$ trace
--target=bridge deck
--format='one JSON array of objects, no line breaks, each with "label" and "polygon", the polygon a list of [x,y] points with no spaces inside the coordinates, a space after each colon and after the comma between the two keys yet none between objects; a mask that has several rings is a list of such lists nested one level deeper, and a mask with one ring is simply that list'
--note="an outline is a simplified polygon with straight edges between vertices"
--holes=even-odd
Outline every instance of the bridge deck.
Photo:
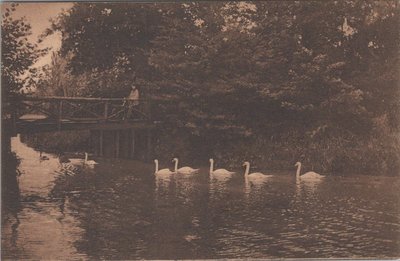
[{"label": "bridge deck", "polygon": [[114,122],[106,122],[90,121],[72,122],[67,120],[59,122],[43,121],[21,121],[16,124],[17,133],[29,133],[48,132],[57,131],[78,130],[93,129],[104,130],[133,129],[148,129],[155,128],[157,124],[156,122],[131,121],[121,122],[116,121]]}]

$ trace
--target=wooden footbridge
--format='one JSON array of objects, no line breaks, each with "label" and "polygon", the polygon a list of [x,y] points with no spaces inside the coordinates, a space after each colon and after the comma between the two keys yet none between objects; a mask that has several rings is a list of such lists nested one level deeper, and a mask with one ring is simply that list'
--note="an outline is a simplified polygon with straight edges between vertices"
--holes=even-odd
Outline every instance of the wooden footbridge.
[{"label": "wooden footbridge", "polygon": [[15,109],[11,118],[15,133],[30,133],[52,131],[90,129],[115,129],[138,128],[151,128],[153,124],[152,121],[150,103],[148,100],[139,100],[135,106],[132,102],[122,98],[91,98],[69,97],[25,97],[19,99],[15,104]]},{"label": "wooden footbridge", "polygon": [[7,124],[12,133],[17,134],[72,130],[90,130],[92,134],[92,144],[95,149],[96,154],[100,156],[125,157],[133,157],[135,153],[135,138],[140,131],[146,135],[140,135],[140,140],[147,140],[147,150],[150,151],[151,145],[151,130],[155,127],[157,122],[152,118],[151,111],[151,102],[148,100],[139,100],[134,103],[123,98],[93,98],[71,97],[22,97],[15,100],[11,106],[13,110],[12,114],[7,121]]}]

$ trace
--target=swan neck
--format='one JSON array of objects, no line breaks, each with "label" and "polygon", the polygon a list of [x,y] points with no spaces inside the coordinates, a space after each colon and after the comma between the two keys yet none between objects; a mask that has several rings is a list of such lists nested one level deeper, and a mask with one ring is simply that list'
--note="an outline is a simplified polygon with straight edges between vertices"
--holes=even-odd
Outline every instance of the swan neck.
[{"label": "swan neck", "polygon": [[301,164],[302,163],[299,163],[297,169],[296,174],[296,178],[299,179],[300,178]]},{"label": "swan neck", "polygon": [[212,161],[210,161],[210,167],[209,174],[211,175],[213,171],[213,166],[214,168],[213,164],[214,166],[214,162]]},{"label": "swan neck", "polygon": [[88,159],[88,155],[89,154],[85,153],[85,157],[84,162],[87,163]]},{"label": "swan neck", "polygon": [[159,166],[158,165],[158,161],[155,161],[155,173],[159,172],[158,171]]},{"label": "swan neck", "polygon": [[246,164],[245,175],[245,177],[248,177],[250,168],[250,165],[248,164]]},{"label": "swan neck", "polygon": [[176,159],[175,162],[175,166],[174,169],[176,173],[178,169],[178,159]]}]

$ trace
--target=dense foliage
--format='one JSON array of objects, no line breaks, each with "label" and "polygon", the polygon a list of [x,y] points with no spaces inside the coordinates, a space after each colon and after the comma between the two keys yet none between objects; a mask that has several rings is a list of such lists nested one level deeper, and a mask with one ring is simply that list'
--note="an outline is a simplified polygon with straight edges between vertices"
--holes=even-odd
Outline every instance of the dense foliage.
[{"label": "dense foliage", "polygon": [[[140,85],[145,96],[158,100],[157,113],[165,124],[160,132],[157,152],[166,158],[174,155],[203,161],[211,155],[235,166],[244,159],[254,161],[261,168],[265,163],[270,168],[290,168],[293,162],[301,160],[316,168],[326,172],[363,171],[397,174],[400,170],[399,127],[400,94],[399,81],[399,27],[400,9],[397,1],[297,1],[269,2],[214,2],[137,4],[129,3],[78,3],[70,10],[60,16],[47,33],[62,32],[62,46],[59,55],[68,65],[56,67],[74,80],[64,82],[74,95],[103,96],[126,96],[133,81]],[[66,94],[66,86],[58,86],[59,90]],[[55,85],[45,84],[41,87],[45,89]]]},{"label": "dense foliage", "polygon": [[47,51],[46,49],[39,49],[36,44],[30,43],[27,37],[31,34],[31,27],[25,18],[14,19],[12,15],[16,8],[17,4],[11,4],[9,8],[6,8],[2,15],[1,32],[1,80],[3,103],[11,95],[16,95],[20,94],[22,89],[28,86],[32,83],[32,79],[31,75],[36,73],[35,69],[31,67],[37,60],[37,59]]}]

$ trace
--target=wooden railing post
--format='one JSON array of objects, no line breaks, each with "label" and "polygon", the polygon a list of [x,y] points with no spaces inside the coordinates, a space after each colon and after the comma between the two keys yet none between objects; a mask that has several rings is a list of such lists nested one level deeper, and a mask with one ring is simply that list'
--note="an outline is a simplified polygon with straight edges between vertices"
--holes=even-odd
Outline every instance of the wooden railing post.
[{"label": "wooden railing post", "polygon": [[99,137],[99,156],[102,157],[103,155],[103,147],[104,143],[103,130],[100,130]]},{"label": "wooden railing post", "polygon": [[153,156],[152,139],[152,132],[150,128],[147,132],[146,151],[145,159],[146,161],[150,161],[151,157]]},{"label": "wooden railing post", "polygon": [[120,130],[116,130],[115,133],[115,157],[118,158],[119,158],[120,154]]},{"label": "wooden railing post", "polygon": [[59,102],[59,107],[58,122],[58,130],[61,130],[62,118],[63,102],[61,99]]},{"label": "wooden railing post", "polygon": [[151,107],[151,103],[148,99],[146,102],[145,111],[146,109],[145,113],[147,116],[147,120],[150,121],[152,120]]},{"label": "wooden railing post", "polygon": [[131,145],[130,158],[134,158],[135,156],[135,131],[132,127],[131,132]]},{"label": "wooden railing post", "polygon": [[104,114],[104,120],[107,121],[108,117],[108,112],[109,102],[107,101],[105,101]]}]

